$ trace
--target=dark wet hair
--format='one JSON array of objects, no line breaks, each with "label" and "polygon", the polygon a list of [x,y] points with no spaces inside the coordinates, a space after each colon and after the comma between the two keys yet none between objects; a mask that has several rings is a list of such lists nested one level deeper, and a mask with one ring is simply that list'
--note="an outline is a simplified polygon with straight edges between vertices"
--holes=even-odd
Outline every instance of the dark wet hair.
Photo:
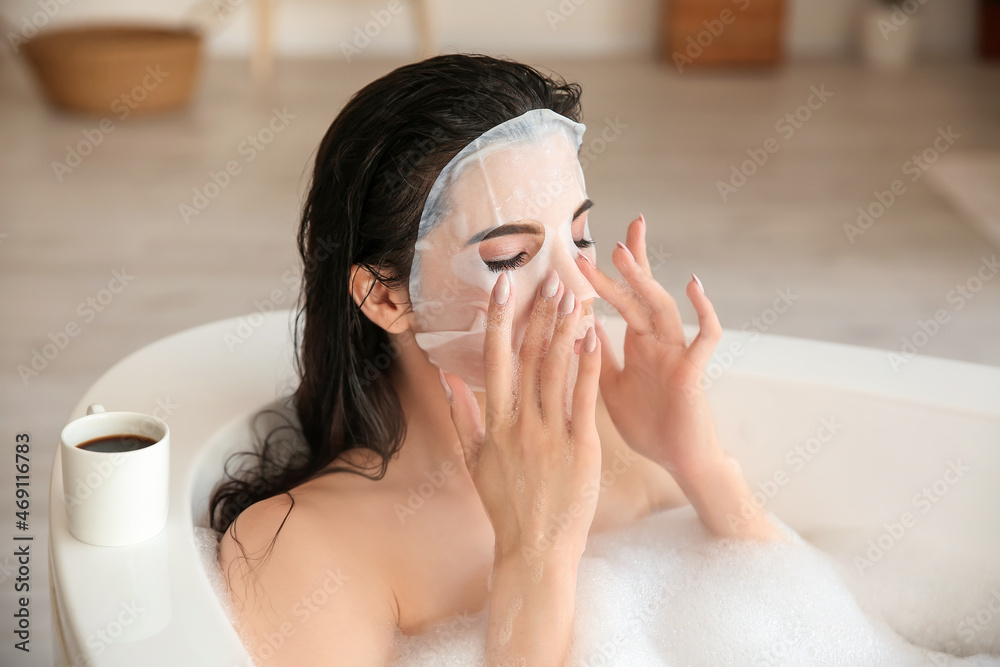
[{"label": "dark wet hair", "polygon": [[[296,369],[301,382],[287,404],[285,423],[270,429],[254,451],[235,453],[225,462],[226,479],[215,488],[209,502],[210,525],[221,535],[248,506],[270,497],[288,492],[303,482],[332,472],[349,472],[380,480],[405,439],[406,422],[390,379],[399,352],[386,331],[369,320],[354,301],[349,288],[352,264],[360,264],[390,288],[407,285],[421,211],[433,182],[448,161],[474,139],[496,125],[534,109],[546,108],[581,122],[580,86],[520,63],[478,54],[447,54],[426,59],[396,69],[357,91],[333,121],[319,147],[298,233],[298,249],[304,265],[302,289],[295,323]],[[382,463],[371,468],[329,465],[344,451],[362,447],[377,453]],[[232,475],[228,464],[235,458],[250,459],[251,465]],[[262,411],[257,417],[282,416],[280,409]]]}]

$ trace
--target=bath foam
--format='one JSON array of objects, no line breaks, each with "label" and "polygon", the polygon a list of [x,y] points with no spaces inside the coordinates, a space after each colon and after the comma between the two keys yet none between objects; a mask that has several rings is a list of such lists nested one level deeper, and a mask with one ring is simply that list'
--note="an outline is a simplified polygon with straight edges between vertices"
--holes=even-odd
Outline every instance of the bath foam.
[{"label": "bath foam", "polygon": [[201,526],[194,526],[194,541],[210,584],[226,616],[235,629],[234,614],[226,583],[218,560],[220,544],[220,534],[210,528]]},{"label": "bath foam", "polygon": [[996,556],[972,556],[976,549],[936,536],[915,532],[907,535],[905,544],[884,554],[874,566],[857,559],[868,554],[867,535],[843,538],[834,531],[815,531],[808,539],[841,562],[846,583],[864,610],[885,620],[887,624],[911,642],[957,655],[970,655],[980,653],[1000,654],[1000,571]]},{"label": "bath foam", "polygon": [[[1000,656],[982,654],[961,658],[912,644],[898,634],[878,615],[862,610],[833,558],[807,542],[776,519],[791,543],[785,544],[713,539],[689,506],[653,514],[625,528],[596,535],[589,540],[579,568],[571,665],[576,666],[775,665],[817,665],[870,666],[1000,665]],[[486,607],[475,614],[443,619],[417,635],[395,634],[394,667],[433,665],[444,667],[483,664],[488,614]],[[932,645],[945,640],[935,635]]]}]

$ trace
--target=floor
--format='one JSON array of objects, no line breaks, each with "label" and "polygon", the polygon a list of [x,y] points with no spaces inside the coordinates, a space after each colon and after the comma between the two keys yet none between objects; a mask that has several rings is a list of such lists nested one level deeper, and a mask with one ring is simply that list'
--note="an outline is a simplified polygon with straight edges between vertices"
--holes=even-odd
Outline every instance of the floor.
[{"label": "floor", "polygon": [[[848,64],[799,64],[768,73],[684,72],[650,62],[548,62],[544,65],[584,87],[588,194],[597,203],[590,217],[601,267],[613,273],[609,251],[640,210],[648,220],[650,254],[660,283],[680,297],[684,322],[694,322],[694,312],[681,293],[691,271],[700,277],[725,326],[901,351],[906,340],[924,354],[1000,366],[1000,288],[995,247],[923,178],[941,152],[1000,151],[1000,68],[965,64],[928,65],[902,74],[875,74]],[[100,132],[99,119],[56,114],[45,107],[23,67],[7,58],[0,61],[0,299],[4,325],[0,331],[0,439],[12,448],[18,432],[32,436],[30,532],[37,540],[31,575],[34,617],[31,658],[0,644],[0,664],[51,664],[45,542],[48,481],[59,430],[84,390],[117,360],[163,336],[209,321],[292,304],[297,292],[282,276],[298,268],[293,236],[314,150],[334,115],[354,91],[402,62],[282,62],[271,85],[253,86],[245,62],[208,62],[194,106],[181,114],[113,122],[112,132]],[[180,212],[229,160],[240,160],[241,170],[195,217]],[[287,115],[287,125],[249,162],[240,143],[266,126],[276,112]],[[13,549],[3,545],[0,560],[0,600],[4,609],[13,608]],[[13,466],[1,466],[3,507],[13,515]],[[91,150],[69,171],[52,167],[83,141]],[[782,297],[792,305],[776,318],[771,306]],[[936,315],[942,323],[930,337],[921,333]],[[859,222],[859,206],[873,216]]]}]

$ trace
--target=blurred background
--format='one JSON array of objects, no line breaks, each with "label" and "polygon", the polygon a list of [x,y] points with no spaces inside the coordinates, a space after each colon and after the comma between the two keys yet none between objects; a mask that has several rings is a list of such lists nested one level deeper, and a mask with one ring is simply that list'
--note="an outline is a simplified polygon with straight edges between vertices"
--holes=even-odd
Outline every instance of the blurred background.
[{"label": "blurred background", "polygon": [[[48,481],[59,432],[83,392],[116,361],[160,338],[206,322],[294,306],[299,287],[294,235],[317,144],[345,101],[366,83],[407,62],[438,53],[475,52],[514,58],[582,84],[586,134],[581,156],[593,209],[590,220],[601,268],[615,276],[610,251],[640,211],[647,219],[650,262],[659,281],[680,299],[685,323],[695,323],[694,312],[681,293],[691,271],[697,272],[725,327],[880,348],[898,372],[917,353],[1000,366],[1000,27],[998,0],[555,0],[492,2],[481,0],[209,0],[195,4],[120,0],[5,0],[0,6],[5,46],[0,51],[0,380],[0,438],[11,446],[18,432],[32,435],[32,530],[40,539],[33,567],[34,639],[30,656],[0,645],[0,664],[51,665],[44,541]],[[14,562],[6,547],[0,557],[0,602],[12,609]],[[12,460],[0,466],[3,508],[14,514]]]}]

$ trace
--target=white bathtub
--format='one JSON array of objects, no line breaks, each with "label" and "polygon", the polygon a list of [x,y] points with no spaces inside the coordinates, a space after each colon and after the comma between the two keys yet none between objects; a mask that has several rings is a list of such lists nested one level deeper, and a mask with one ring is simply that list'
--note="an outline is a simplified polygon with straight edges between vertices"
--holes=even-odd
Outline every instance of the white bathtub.
[{"label": "white bathtub", "polygon": [[[954,635],[963,615],[983,610],[992,587],[1000,591],[1000,368],[918,356],[894,372],[884,351],[775,336],[726,331],[714,357],[708,394],[721,440],[742,463],[748,478],[770,511],[843,562],[859,596],[878,590],[886,612],[899,631],[932,639]],[[130,547],[104,548],[80,543],[68,533],[59,456],[55,458],[50,491],[50,576],[59,652],[56,664],[109,666],[170,665],[244,667],[249,660],[212,589],[198,553],[193,527],[205,524],[208,497],[230,452],[249,445],[247,421],[258,409],[293,390],[291,313],[283,311],[210,323],[157,341],[119,362],[87,390],[69,418],[81,416],[89,403],[100,402],[109,410],[157,411],[166,419],[172,432],[170,513],[165,531],[147,542]],[[929,604],[934,596],[936,628],[910,628],[897,606]],[[963,652],[1000,651],[999,633],[987,628],[956,649]],[[620,348],[624,322],[609,319],[605,326]],[[926,487],[931,495],[914,498]]]}]

